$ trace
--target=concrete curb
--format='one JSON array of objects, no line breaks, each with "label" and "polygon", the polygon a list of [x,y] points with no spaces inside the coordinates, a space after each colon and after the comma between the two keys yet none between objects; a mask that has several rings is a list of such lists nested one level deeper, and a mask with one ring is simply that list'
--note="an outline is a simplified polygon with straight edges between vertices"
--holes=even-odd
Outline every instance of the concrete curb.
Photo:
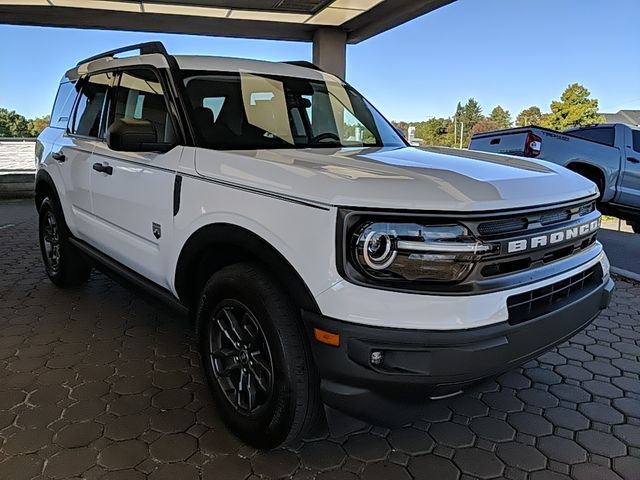
[{"label": "concrete curb", "polygon": [[35,173],[16,172],[14,173],[0,173],[0,198],[4,199],[21,198],[28,198],[34,196],[34,189]]},{"label": "concrete curb", "polygon": [[637,283],[640,283],[640,274],[623,269],[616,267],[612,266],[610,269],[612,273],[630,280]]}]

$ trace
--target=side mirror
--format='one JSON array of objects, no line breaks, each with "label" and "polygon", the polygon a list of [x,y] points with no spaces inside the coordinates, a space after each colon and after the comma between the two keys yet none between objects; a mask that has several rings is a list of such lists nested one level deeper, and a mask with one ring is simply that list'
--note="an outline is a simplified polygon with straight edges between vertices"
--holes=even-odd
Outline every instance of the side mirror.
[{"label": "side mirror", "polygon": [[107,130],[106,137],[107,144],[109,148],[115,151],[134,152],[153,152],[155,151],[166,152],[172,149],[174,145],[169,143],[162,143],[157,141],[157,133],[151,121],[125,118],[121,118],[114,121]]}]

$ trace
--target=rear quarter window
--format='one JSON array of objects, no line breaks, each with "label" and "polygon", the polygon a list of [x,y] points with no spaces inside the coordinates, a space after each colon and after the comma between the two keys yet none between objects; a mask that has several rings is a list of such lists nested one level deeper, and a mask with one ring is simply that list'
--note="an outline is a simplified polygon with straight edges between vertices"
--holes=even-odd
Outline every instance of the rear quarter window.
[{"label": "rear quarter window", "polygon": [[61,129],[66,129],[71,115],[72,110],[77,94],[74,82],[66,82],[60,84],[51,116],[50,127]]},{"label": "rear quarter window", "polygon": [[572,136],[610,146],[615,146],[615,128],[611,127],[599,127],[597,128],[588,128],[567,132]]}]

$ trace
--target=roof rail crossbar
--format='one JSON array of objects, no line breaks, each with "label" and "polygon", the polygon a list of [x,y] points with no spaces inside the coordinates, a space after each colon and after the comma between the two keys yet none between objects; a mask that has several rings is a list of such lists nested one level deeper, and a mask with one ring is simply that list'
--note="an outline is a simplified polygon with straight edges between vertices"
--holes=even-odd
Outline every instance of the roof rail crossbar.
[{"label": "roof rail crossbar", "polygon": [[289,61],[281,62],[285,64],[291,65],[308,68],[319,71],[324,72],[321,68],[311,62],[307,61],[299,60],[301,61]]},{"label": "roof rail crossbar", "polygon": [[140,55],[149,54],[161,54],[167,57],[169,56],[167,51],[162,42],[157,41],[153,42],[148,42],[127,46],[112,50],[87,58],[78,62],[77,66],[96,60],[104,58],[111,58],[118,54],[131,51],[140,50]]}]

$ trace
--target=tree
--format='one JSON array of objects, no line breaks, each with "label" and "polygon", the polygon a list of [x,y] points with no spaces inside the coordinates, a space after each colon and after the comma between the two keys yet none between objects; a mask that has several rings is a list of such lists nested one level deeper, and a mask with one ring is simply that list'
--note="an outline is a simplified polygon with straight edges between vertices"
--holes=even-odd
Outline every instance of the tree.
[{"label": "tree", "polygon": [[472,129],[470,133],[470,137],[478,133],[488,132],[492,131],[499,130],[505,127],[494,120],[490,118],[485,118],[476,124]]},{"label": "tree", "polygon": [[504,109],[498,104],[492,111],[488,119],[498,125],[499,129],[506,129],[511,127],[513,122],[509,111]]},{"label": "tree", "polygon": [[31,135],[29,123],[25,117],[13,111],[9,111],[8,109],[0,108],[0,137],[30,137]]},{"label": "tree", "polygon": [[551,102],[551,113],[544,119],[542,126],[561,131],[571,127],[604,122],[604,117],[598,115],[598,99],[590,99],[590,91],[580,84],[575,83],[568,86],[559,100]]},{"label": "tree", "polygon": [[[474,99],[470,98],[465,105],[460,108],[458,116],[459,116],[458,120],[464,123],[465,127],[464,126],[465,130],[469,131],[479,122],[485,117],[482,114],[482,109],[478,102]],[[460,107],[460,104],[457,105]]]},{"label": "tree", "polygon": [[30,136],[37,137],[43,130],[49,126],[50,120],[50,116],[48,115],[43,117],[37,117],[29,121],[29,126]]},{"label": "tree", "polygon": [[391,121],[392,125],[397,129],[402,131],[405,137],[407,137],[408,133],[409,123],[408,123],[404,121]]},{"label": "tree", "polygon": [[450,146],[453,144],[452,125],[451,121],[449,119],[441,118],[430,118],[432,119],[415,124],[416,130],[416,137],[422,139],[425,145],[432,146]]},{"label": "tree", "polygon": [[526,109],[525,109],[517,116],[516,121],[516,126],[522,127],[529,126],[540,126],[544,116],[538,106],[532,106]]}]

